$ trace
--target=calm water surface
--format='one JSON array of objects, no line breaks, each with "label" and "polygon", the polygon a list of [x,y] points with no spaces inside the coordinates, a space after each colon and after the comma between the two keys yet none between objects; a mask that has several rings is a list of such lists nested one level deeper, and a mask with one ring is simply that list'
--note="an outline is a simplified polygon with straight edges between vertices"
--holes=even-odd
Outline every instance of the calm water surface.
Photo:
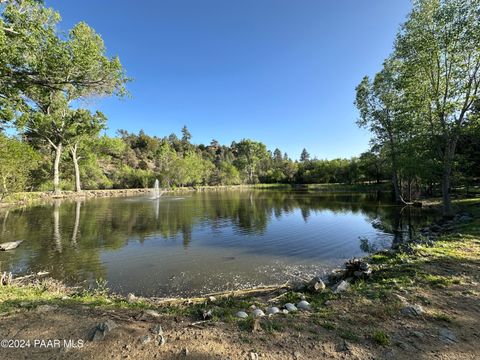
[{"label": "calm water surface", "polygon": [[298,191],[251,190],[193,193],[183,196],[162,196],[158,201],[144,197],[95,199],[84,201],[66,201],[0,213],[0,242],[25,240],[15,251],[0,252],[0,270],[23,274],[38,271],[49,271],[52,276],[72,284],[92,285],[98,278],[107,279],[109,288],[117,292],[151,296],[188,295],[277,283],[292,279],[319,275],[353,256],[361,256],[370,251],[391,247],[406,241],[434,215],[418,209],[403,209],[392,205],[390,195],[368,194],[348,195]]}]

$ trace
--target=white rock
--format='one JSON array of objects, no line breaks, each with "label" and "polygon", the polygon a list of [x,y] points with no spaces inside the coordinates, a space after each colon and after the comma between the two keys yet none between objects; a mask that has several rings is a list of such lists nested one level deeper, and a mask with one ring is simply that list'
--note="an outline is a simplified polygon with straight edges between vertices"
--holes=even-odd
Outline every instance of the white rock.
[{"label": "white rock", "polygon": [[132,293],[129,293],[126,298],[126,299],[128,303],[132,303],[136,301],[137,301],[137,297]]},{"label": "white rock", "polygon": [[334,292],[335,293],[337,294],[338,293],[347,291],[350,285],[349,283],[344,280],[342,280],[337,286]]},{"label": "white rock", "polygon": [[297,311],[297,307],[294,304],[290,303],[286,303],[284,306],[287,311],[292,312]]},{"label": "white rock", "polygon": [[247,318],[248,316],[249,315],[245,312],[243,311],[239,311],[236,313],[236,317],[243,318]]},{"label": "white rock", "polygon": [[279,313],[280,311],[278,307],[268,307],[266,311],[268,315],[273,315]]},{"label": "white rock", "polygon": [[297,308],[303,310],[310,310],[310,305],[307,301],[303,300],[301,301],[297,304]]},{"label": "white rock", "polygon": [[256,317],[260,317],[265,316],[265,313],[260,309],[255,309],[252,313],[253,316]]}]

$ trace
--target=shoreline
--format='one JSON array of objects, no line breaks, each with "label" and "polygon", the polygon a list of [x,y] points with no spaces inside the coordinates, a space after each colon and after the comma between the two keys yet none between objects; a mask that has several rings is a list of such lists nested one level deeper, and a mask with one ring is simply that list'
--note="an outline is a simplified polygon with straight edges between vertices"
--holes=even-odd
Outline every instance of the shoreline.
[{"label": "shoreline", "polygon": [[[287,184],[276,183],[274,184],[251,184],[184,187],[159,189],[162,192],[168,194],[174,194],[194,192],[204,192],[242,190],[273,190],[277,189],[300,190],[312,191],[324,193],[357,193],[377,191],[388,191],[384,187],[377,184]],[[80,199],[138,196],[152,194],[153,188],[134,188],[130,189],[107,189],[85,190],[79,192],[63,190],[57,195],[52,191],[42,191],[13,193],[6,196],[0,203],[0,210],[8,209],[13,207],[34,205],[48,203],[56,200],[75,199]]]},{"label": "shoreline", "polygon": [[[89,291],[67,290],[54,280],[29,281],[24,285],[0,286],[0,317],[4,325],[0,335],[8,338],[8,334],[15,333],[24,338],[42,337],[46,328],[51,337],[62,338],[66,330],[84,342],[84,348],[61,353],[62,357],[75,359],[96,356],[118,359],[128,357],[137,359],[152,359],[160,354],[161,358],[178,359],[190,351],[193,359],[229,358],[234,359],[255,359],[260,356],[266,359],[376,358],[408,359],[420,352],[444,359],[470,359],[480,356],[475,330],[478,325],[470,319],[480,319],[480,310],[477,306],[480,292],[480,198],[456,202],[457,209],[470,216],[459,215],[453,224],[431,224],[419,240],[402,249],[376,252],[360,260],[371,264],[366,268],[359,263],[357,267],[372,272],[354,281],[347,281],[348,285],[338,291],[338,279],[325,287],[311,283],[300,288],[273,287],[249,291],[208,295],[196,298],[153,299],[110,295],[103,287]],[[310,310],[253,318],[253,309],[284,308],[286,303],[299,304],[303,299],[309,302]],[[28,349],[6,349],[5,356],[14,359],[30,354]],[[96,339],[95,335],[105,323],[116,325]],[[44,353],[48,358],[57,355],[59,350],[45,349]],[[242,320],[234,315],[240,310],[246,311],[248,317]],[[151,332],[160,324],[162,332]],[[342,280],[352,274],[342,274]]]}]

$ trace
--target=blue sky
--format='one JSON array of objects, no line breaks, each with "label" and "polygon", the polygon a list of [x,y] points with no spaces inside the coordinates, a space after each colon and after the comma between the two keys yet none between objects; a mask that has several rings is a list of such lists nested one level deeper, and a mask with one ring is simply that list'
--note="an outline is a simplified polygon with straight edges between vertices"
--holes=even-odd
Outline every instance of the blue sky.
[{"label": "blue sky", "polygon": [[103,99],[88,104],[107,114],[110,134],[121,128],[135,133],[143,128],[150,135],[164,136],[174,132],[179,134],[182,126],[186,124],[193,136],[192,143],[208,143],[213,139],[225,144],[245,138],[263,141],[272,151],[276,146],[296,159],[304,147],[314,156],[321,158],[348,157],[357,155],[368,148],[369,133],[356,127],[357,112],[353,104],[356,86],[364,75],[372,75],[380,69],[382,61],[391,52],[395,34],[410,9],[410,0],[237,0],[162,0],[158,1],[96,0],[69,1],[47,0],[45,4],[58,10],[62,17],[61,29],[66,30],[79,21],[85,21],[103,37],[109,54],[119,56],[129,76],[135,79],[128,86],[132,99]]}]

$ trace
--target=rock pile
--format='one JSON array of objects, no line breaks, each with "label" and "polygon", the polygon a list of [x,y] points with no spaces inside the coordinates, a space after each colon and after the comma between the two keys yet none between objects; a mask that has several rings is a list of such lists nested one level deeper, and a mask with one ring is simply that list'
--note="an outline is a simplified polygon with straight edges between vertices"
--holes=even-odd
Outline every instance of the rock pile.
[{"label": "rock pile", "polygon": [[351,277],[354,279],[366,279],[370,277],[372,272],[369,264],[363,260],[361,259],[354,258],[352,259],[347,261],[345,265],[346,270],[345,273],[345,277],[347,278]]}]

